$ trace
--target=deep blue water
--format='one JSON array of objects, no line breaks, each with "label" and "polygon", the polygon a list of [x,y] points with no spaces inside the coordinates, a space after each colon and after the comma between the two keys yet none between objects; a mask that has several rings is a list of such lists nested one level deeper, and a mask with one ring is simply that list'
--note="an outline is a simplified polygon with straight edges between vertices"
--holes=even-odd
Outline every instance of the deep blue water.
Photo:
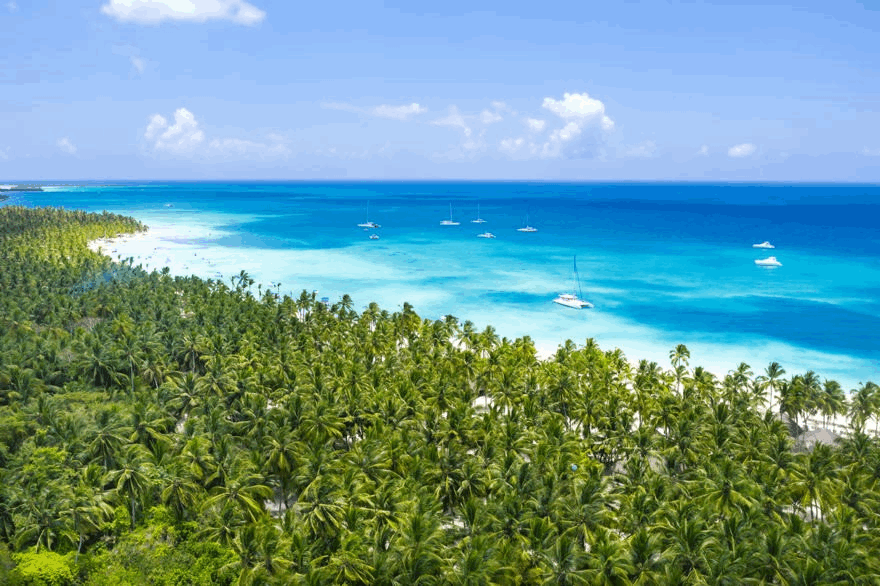
[{"label": "deep blue water", "polygon": [[[620,345],[632,359],[646,357],[666,363],[669,348],[682,341],[691,347],[695,360],[723,370],[745,359],[758,371],[775,359],[792,371],[811,368],[849,384],[880,377],[880,185],[618,183],[614,184],[490,183],[124,183],[14,196],[18,203],[128,212],[152,225],[177,225],[177,234],[164,238],[170,246],[193,247],[200,255],[223,254],[265,282],[281,280],[291,292],[316,289],[332,298],[348,292],[360,306],[374,300],[391,310],[408,300],[424,318],[451,313],[511,337],[528,334],[549,349],[569,337],[580,343],[593,336],[605,347]],[[551,304],[552,297],[573,287],[572,258],[576,254],[582,288],[596,309],[579,312]],[[374,242],[356,224],[368,218],[382,225]],[[784,264],[779,269],[760,269],[752,261],[773,254]],[[754,250],[750,244],[768,240],[778,247],[773,251]],[[527,219],[539,231],[530,235],[516,231]],[[448,217],[450,203],[459,226],[439,226]],[[483,230],[497,234],[495,241],[475,238]],[[478,206],[486,224],[471,224]]]}]

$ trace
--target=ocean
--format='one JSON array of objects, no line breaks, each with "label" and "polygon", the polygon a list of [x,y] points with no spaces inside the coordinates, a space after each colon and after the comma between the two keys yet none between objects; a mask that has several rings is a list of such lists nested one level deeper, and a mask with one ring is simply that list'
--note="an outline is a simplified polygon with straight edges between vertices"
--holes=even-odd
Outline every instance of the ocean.
[{"label": "ocean", "polygon": [[[105,210],[131,215],[153,227],[150,241],[119,244],[113,256],[132,256],[149,270],[168,264],[174,273],[225,279],[243,269],[260,284],[296,296],[304,289],[335,301],[347,292],[358,310],[373,301],[392,312],[408,301],[423,318],[437,319],[449,313],[481,330],[491,324],[500,337],[530,336],[544,356],[569,338],[579,345],[592,336],[605,349],[620,347],[631,361],[647,358],[668,367],[670,349],[682,342],[691,350],[691,362],[722,375],[746,361],[757,375],[772,361],[780,362],[790,375],[811,369],[850,388],[869,380],[880,382],[880,185],[477,182],[240,182],[125,182],[55,187],[40,193],[16,193],[4,204],[51,205],[93,211]],[[582,295],[596,307],[577,311],[551,302],[556,295],[576,289],[572,260],[576,257]],[[773,255],[783,264],[777,268],[756,267],[754,260]],[[770,240],[775,250],[753,249],[752,244]],[[368,231],[356,225],[369,220],[382,226]],[[441,226],[450,213],[459,226]],[[538,230],[532,233],[518,232],[527,222]],[[488,230],[496,239],[476,238]],[[474,224],[478,210],[485,224]]]}]

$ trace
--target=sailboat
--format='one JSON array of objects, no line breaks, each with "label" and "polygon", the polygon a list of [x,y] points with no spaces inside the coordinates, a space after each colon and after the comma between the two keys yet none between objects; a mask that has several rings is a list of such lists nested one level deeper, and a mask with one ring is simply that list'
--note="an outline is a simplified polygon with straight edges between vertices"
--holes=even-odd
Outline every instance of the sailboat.
[{"label": "sailboat", "polygon": [[522,228],[517,229],[517,231],[524,232],[537,232],[537,229],[529,225],[529,221],[528,220],[529,218],[527,213],[526,219],[525,226],[521,227]]},{"label": "sailboat", "polygon": [[367,204],[367,221],[358,224],[358,227],[361,227],[365,229],[376,229],[381,227],[380,225],[369,220],[369,201]]},{"label": "sailboat", "polygon": [[455,222],[452,218],[452,205],[450,204],[449,208],[450,212],[450,216],[448,220],[444,220],[440,222],[440,225],[449,226],[457,226],[461,224],[459,222]]},{"label": "sailboat", "polygon": [[561,294],[552,301],[555,303],[576,309],[593,308],[593,304],[581,299],[583,296],[580,285],[576,262],[576,257],[573,257],[573,263],[574,277],[578,295],[567,293]]},{"label": "sailboat", "polygon": [[486,222],[486,220],[482,219],[480,215],[480,205],[478,202],[478,210],[476,219],[472,220],[471,223],[481,224]]}]

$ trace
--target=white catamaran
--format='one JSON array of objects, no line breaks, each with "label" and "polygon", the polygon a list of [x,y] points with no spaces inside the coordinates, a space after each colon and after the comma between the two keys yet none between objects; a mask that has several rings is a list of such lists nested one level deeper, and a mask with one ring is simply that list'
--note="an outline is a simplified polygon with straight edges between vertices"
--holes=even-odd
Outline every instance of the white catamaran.
[{"label": "white catamaran", "polygon": [[448,220],[442,220],[439,225],[448,226],[457,226],[461,224],[459,222],[455,222],[452,218],[452,206],[450,203],[449,210],[450,212],[450,216]]},{"label": "white catamaran", "polygon": [[555,303],[576,309],[593,308],[593,304],[582,299],[583,295],[581,289],[576,263],[576,257],[574,257],[573,262],[574,277],[576,289],[578,293],[577,295],[568,293],[561,294],[552,301]]}]

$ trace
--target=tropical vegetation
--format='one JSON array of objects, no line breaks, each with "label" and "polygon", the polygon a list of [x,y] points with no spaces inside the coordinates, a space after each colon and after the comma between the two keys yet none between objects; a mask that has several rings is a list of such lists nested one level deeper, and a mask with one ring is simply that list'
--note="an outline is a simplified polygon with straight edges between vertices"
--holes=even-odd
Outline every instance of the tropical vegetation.
[{"label": "tropical vegetation", "polygon": [[[329,307],[305,292],[296,299],[261,287],[243,271],[228,283],[142,270],[131,258],[115,262],[86,248],[89,241],[146,228],[128,217],[57,209],[4,206],[0,216],[0,582],[12,584],[761,584],[875,584],[880,582],[880,447],[876,433],[880,395],[877,385],[866,382],[847,396],[841,386],[812,372],[789,375],[775,362],[756,374],[746,363],[720,378],[691,363],[686,346],[673,348],[669,365],[629,361],[620,350],[601,350],[593,340],[564,343],[550,360],[539,360],[530,338],[510,340],[456,319],[424,320],[408,305],[393,314],[373,304],[358,312],[348,295]],[[809,423],[844,415],[852,422],[847,434],[835,444],[805,444],[796,439]]]}]

